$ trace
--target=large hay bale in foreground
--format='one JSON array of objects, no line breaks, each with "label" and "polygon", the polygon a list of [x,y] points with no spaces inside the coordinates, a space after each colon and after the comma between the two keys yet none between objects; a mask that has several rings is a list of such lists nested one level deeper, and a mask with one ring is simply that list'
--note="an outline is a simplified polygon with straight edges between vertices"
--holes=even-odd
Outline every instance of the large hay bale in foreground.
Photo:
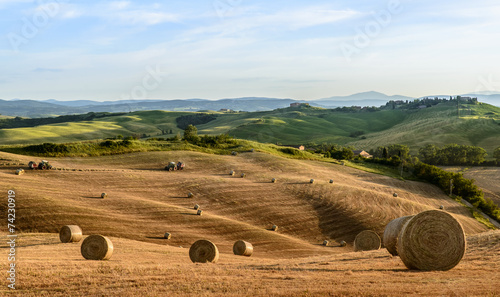
[{"label": "large hay bale in foreground", "polygon": [[82,242],[81,249],[81,253],[84,258],[88,260],[106,260],[110,259],[113,253],[113,245],[111,241],[107,237],[100,235],[90,235]]},{"label": "large hay bale in foreground", "polygon": [[464,255],[466,250],[466,239],[464,231],[460,223],[451,214],[438,210],[429,210],[418,214],[406,222],[402,228],[398,238],[397,250],[400,257],[407,268],[427,271],[438,270],[446,271],[453,268],[460,262]]},{"label": "large hay bale in foreground", "polygon": [[407,221],[414,216],[402,216],[404,217],[397,218],[389,222],[386,226],[383,236],[383,243],[388,252],[394,256],[398,255],[397,249],[397,245],[398,237],[402,228]]},{"label": "large hay bale in foreground", "polygon": [[82,238],[82,230],[79,226],[75,225],[67,225],[62,227],[59,233],[59,236],[62,243],[79,242]]},{"label": "large hay bale in foreground", "polygon": [[194,263],[198,262],[201,263],[208,263],[206,262],[216,263],[219,257],[219,253],[218,249],[216,245],[210,241],[206,240],[198,240],[190,247],[189,254],[190,259]]},{"label": "large hay bale in foreground", "polygon": [[365,230],[365,231],[360,232],[356,237],[354,241],[354,251],[363,251],[376,250],[380,249],[381,245],[381,240],[378,234],[373,231],[369,230]]},{"label": "large hay bale in foreground", "polygon": [[253,253],[253,246],[251,243],[241,240],[237,241],[236,241],[233,246],[233,252],[235,255],[248,256],[248,257],[252,255]]}]

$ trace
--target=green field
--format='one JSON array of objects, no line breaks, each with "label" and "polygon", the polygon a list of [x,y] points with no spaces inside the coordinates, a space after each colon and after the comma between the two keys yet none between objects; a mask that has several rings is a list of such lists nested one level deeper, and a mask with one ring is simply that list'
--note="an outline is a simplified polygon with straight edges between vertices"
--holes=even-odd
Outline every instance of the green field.
[{"label": "green field", "polygon": [[[413,154],[426,144],[444,145],[450,143],[479,146],[485,148],[490,158],[494,149],[500,145],[500,108],[486,104],[464,105],[458,119],[456,105],[448,102],[424,109],[414,110],[399,109],[377,111],[345,112],[311,107],[287,108],[263,112],[217,113],[217,119],[204,124],[197,125],[199,135],[207,134],[212,135],[226,133],[237,138],[267,143],[278,143],[286,145],[294,145],[326,142],[352,146],[365,150],[396,143],[410,145]],[[144,135],[152,137],[172,137],[183,130],[177,127],[176,118],[183,115],[194,114],[188,112],[140,111],[121,116],[116,116],[101,118],[92,121],[63,123],[26,128],[0,129],[0,145],[37,144],[46,142],[63,143],[107,138],[117,136]],[[162,131],[168,131],[168,135],[162,135]],[[353,136],[357,132],[361,135]]]}]

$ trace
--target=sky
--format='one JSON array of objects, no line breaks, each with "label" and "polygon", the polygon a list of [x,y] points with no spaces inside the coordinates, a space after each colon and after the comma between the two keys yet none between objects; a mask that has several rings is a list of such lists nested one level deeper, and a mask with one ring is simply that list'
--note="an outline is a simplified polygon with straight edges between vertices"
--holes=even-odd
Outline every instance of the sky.
[{"label": "sky", "polygon": [[271,1],[248,0],[140,1],[0,0],[0,99],[38,99],[112,101],[116,100],[263,97],[286,98],[310,100],[369,91],[417,97],[432,95],[452,95],[473,92],[500,92],[500,4],[497,0],[457,1],[402,0],[316,1],[281,0]]}]

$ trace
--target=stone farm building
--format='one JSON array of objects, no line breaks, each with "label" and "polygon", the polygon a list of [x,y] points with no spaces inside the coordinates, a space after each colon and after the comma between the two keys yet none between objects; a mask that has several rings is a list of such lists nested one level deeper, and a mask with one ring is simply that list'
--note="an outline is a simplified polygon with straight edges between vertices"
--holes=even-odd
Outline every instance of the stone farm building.
[{"label": "stone farm building", "polygon": [[355,157],[357,156],[361,156],[365,158],[370,158],[374,157],[367,152],[363,150],[353,150],[354,155]]}]

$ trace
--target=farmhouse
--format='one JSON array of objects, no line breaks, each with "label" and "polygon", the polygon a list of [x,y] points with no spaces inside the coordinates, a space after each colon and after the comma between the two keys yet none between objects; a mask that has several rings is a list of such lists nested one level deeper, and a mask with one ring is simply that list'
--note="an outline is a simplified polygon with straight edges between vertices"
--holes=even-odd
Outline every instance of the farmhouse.
[{"label": "farmhouse", "polygon": [[305,106],[309,106],[309,103],[292,103],[291,102],[290,107],[296,107]]},{"label": "farmhouse", "polygon": [[363,150],[353,150],[354,155],[355,157],[357,156],[361,156],[365,158],[370,158],[374,157],[367,152]]}]

